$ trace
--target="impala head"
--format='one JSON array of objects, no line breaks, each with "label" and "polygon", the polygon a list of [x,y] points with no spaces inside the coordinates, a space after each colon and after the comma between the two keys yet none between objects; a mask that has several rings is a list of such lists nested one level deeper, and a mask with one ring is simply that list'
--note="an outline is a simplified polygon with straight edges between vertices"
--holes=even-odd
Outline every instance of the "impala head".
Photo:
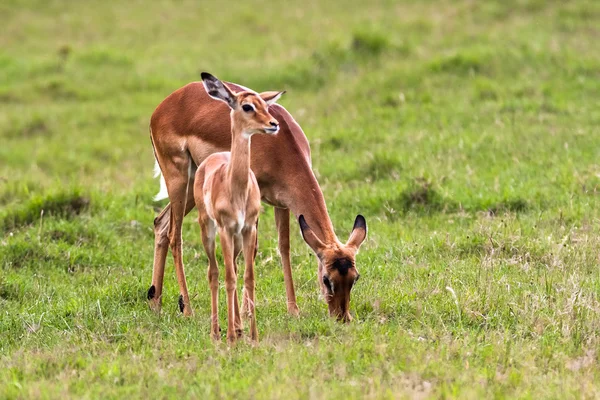
[{"label": "impala head", "polygon": [[332,245],[326,245],[318,238],[301,215],[299,219],[302,234],[304,239],[318,257],[319,263],[318,277],[322,292],[328,305],[330,316],[335,317],[339,320],[349,322],[352,318],[349,311],[350,295],[351,289],[358,280],[360,276],[355,264],[355,257],[360,246],[366,237],[367,233],[366,219],[361,215],[357,216],[350,237],[345,245],[337,241]]},{"label": "impala head", "polygon": [[268,107],[276,102],[285,92],[267,91],[269,92],[258,93],[249,90],[235,93],[218,79],[209,73],[203,72],[201,76],[204,86],[207,92],[212,98],[225,102],[231,109],[232,122],[242,129],[246,135],[259,134],[276,134],[279,130],[279,123],[268,111]]}]

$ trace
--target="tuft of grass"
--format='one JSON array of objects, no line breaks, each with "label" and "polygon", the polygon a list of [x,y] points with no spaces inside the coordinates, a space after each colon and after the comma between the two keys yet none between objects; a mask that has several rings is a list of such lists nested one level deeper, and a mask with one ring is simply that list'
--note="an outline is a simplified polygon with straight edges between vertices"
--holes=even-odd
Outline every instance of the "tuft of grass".
[{"label": "tuft of grass", "polygon": [[379,55],[390,47],[389,37],[383,32],[364,28],[353,33],[351,44],[351,47],[354,52],[367,56]]},{"label": "tuft of grass", "polygon": [[23,139],[48,136],[52,134],[52,129],[48,121],[42,115],[35,115],[28,119],[24,119],[20,117],[11,121],[11,125],[0,131],[0,136],[1,136],[7,139]]},{"label": "tuft of grass", "polygon": [[394,208],[399,210],[404,214],[412,211],[427,214],[452,209],[456,206],[453,202],[443,198],[436,190],[430,180],[423,178],[418,178],[413,180],[411,185],[407,188],[396,198],[389,204]]},{"label": "tuft of grass", "polygon": [[528,205],[526,201],[522,199],[507,199],[509,200],[502,201],[494,204],[488,207],[487,210],[490,214],[494,215],[499,213],[508,211],[509,212],[515,212],[517,213],[525,211],[528,207]]},{"label": "tuft of grass", "polygon": [[501,91],[496,82],[492,80],[479,77],[475,83],[475,97],[480,100],[485,101],[485,100],[494,101],[498,100],[500,96]]},{"label": "tuft of grass", "polygon": [[388,179],[397,180],[402,170],[401,162],[397,155],[384,152],[378,152],[368,162],[359,168],[356,178],[368,179],[372,181],[376,181],[382,179]]},{"label": "tuft of grass", "polygon": [[430,64],[430,69],[432,72],[447,73],[462,75],[478,73],[483,73],[489,62],[489,55],[486,51],[479,49],[468,49],[449,55],[439,57],[433,60]]},{"label": "tuft of grass", "polygon": [[90,199],[78,191],[72,191],[68,192],[61,192],[40,196],[35,196],[30,199],[24,204],[4,210],[0,215],[0,231],[4,232],[25,227],[39,220],[44,217],[67,218],[71,218],[78,215],[87,210],[90,204]]}]

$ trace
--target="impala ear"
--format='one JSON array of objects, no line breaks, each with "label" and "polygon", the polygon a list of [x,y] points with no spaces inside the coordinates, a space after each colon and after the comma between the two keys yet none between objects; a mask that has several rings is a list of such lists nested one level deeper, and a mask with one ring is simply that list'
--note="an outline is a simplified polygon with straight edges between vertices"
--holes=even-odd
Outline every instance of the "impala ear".
[{"label": "impala ear", "polygon": [[309,226],[305,220],[304,216],[300,214],[299,220],[302,236],[305,241],[311,248],[316,254],[320,258],[321,253],[325,246],[322,241],[318,238]]},{"label": "impala ear", "polygon": [[367,226],[365,218],[360,214],[356,217],[353,229],[347,242],[346,246],[354,248],[356,252],[360,246],[365,239],[367,235]]},{"label": "impala ear", "polygon": [[277,102],[278,100],[286,91],[279,91],[281,92],[273,91],[266,91],[268,92],[263,92],[258,95],[269,105],[269,106]]},{"label": "impala ear", "polygon": [[222,101],[229,105],[230,108],[235,108],[236,104],[236,94],[233,92],[224,84],[218,79],[212,75],[206,72],[202,72],[201,75],[202,81],[206,91],[212,98]]}]

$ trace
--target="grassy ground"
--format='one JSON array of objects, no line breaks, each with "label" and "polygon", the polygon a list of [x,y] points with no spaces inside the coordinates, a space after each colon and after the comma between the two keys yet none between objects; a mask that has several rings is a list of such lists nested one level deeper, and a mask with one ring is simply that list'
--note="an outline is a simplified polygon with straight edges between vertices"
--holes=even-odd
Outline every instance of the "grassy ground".
[{"label": "grassy ground", "polygon": [[[600,53],[598,49],[600,5],[597,1],[368,1],[286,2],[246,1],[228,9],[218,2],[7,1],[1,2],[0,67],[0,398],[119,397],[357,398],[490,397],[531,398],[600,397]],[[312,143],[314,165],[340,238],[346,238],[356,213],[365,214],[371,231],[357,259],[362,277],[354,291],[352,306],[355,322],[345,327],[330,320],[316,290],[316,261],[294,228],[292,257],[301,318],[287,316],[272,210],[266,206],[260,222],[257,291],[260,346],[214,346],[209,339],[209,294],[197,223],[189,216],[184,227],[184,255],[196,316],[186,320],[177,313],[178,291],[170,257],[165,281],[164,310],[159,318],[146,307],[145,294],[151,279],[153,239],[152,220],[160,207],[151,200],[159,185],[151,177],[153,158],[147,130],[152,109],[171,91],[198,78],[202,69],[258,90],[289,90],[281,102],[296,117]]]}]

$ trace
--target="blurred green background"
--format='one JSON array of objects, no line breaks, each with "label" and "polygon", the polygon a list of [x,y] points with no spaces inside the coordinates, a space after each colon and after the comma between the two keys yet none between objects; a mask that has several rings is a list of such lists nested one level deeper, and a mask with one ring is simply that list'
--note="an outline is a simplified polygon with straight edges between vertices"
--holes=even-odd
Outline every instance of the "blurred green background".
[{"label": "blurred green background", "polygon": [[[231,397],[252,398],[599,397],[600,268],[599,250],[600,130],[600,3],[596,1],[305,1],[301,2],[133,1],[3,1],[0,5],[0,332],[0,398],[108,397]],[[357,259],[362,278],[352,294],[353,324],[345,326],[330,320],[316,288],[316,261],[293,227],[292,258],[301,318],[287,316],[272,210],[266,206],[260,222],[257,268],[257,312],[261,343],[255,349],[244,343],[230,350],[209,340],[209,293],[195,212],[185,220],[184,259],[196,316],[182,319],[176,309],[178,291],[169,255],[162,316],[156,316],[146,307],[145,294],[151,279],[153,238],[152,221],[162,204],[151,201],[159,186],[152,176],[153,156],[147,127],[153,110],[170,92],[199,77],[201,70],[259,91],[288,90],[280,102],[296,118],[310,140],[314,167],[340,239],[345,240],[357,212],[369,222],[369,237]]]}]

